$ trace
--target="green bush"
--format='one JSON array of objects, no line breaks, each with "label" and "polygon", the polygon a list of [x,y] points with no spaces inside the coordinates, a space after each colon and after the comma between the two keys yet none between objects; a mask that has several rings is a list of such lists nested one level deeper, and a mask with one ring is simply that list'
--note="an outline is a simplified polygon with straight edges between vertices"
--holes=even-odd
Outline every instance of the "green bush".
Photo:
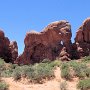
[{"label": "green bush", "polygon": [[0,66],[4,65],[4,63],[5,63],[3,59],[0,58]]},{"label": "green bush", "polygon": [[40,64],[37,63],[33,65],[25,65],[16,67],[13,71],[13,74],[12,75],[15,80],[17,80],[21,79],[21,77],[27,78],[32,82],[41,83],[43,79],[47,79],[46,78],[50,79],[54,77],[54,74],[52,65],[51,65],[48,63],[38,63]]},{"label": "green bush", "polygon": [[13,72],[13,69],[8,69],[3,71],[2,70],[1,76],[4,77],[11,77]]},{"label": "green bush", "polygon": [[44,59],[41,63],[49,64],[51,67],[60,66],[61,64],[60,60],[57,60],[51,61],[48,59]]},{"label": "green bush", "polygon": [[9,63],[9,67],[10,69],[14,69],[19,66],[17,65],[19,64],[15,64]]},{"label": "green bush", "polygon": [[48,64],[41,64],[36,67],[37,68],[36,71],[38,74],[39,75],[43,78],[45,77],[49,77],[53,76],[53,72],[52,67]]},{"label": "green bush", "polygon": [[5,68],[5,64],[4,60],[0,58],[0,71],[3,71]]},{"label": "green bush", "polygon": [[77,77],[82,78],[86,77],[85,71],[87,67],[85,64],[79,63],[75,68],[74,66],[74,70],[75,72]]},{"label": "green bush", "polygon": [[[13,72],[16,67],[16,65],[14,64],[8,63],[4,63],[4,68],[1,72],[1,76],[4,77],[11,77]],[[18,66],[17,65],[17,67],[18,67]]]},{"label": "green bush", "polygon": [[85,71],[84,71],[87,77],[90,77],[90,68],[86,68]]},{"label": "green bush", "polygon": [[64,81],[60,83],[60,90],[67,90],[67,85],[66,81]]},{"label": "green bush", "polygon": [[74,60],[70,61],[68,63],[70,67],[74,67],[73,68],[78,66],[80,64]]},{"label": "green bush", "polygon": [[21,71],[20,67],[17,67],[13,72],[12,77],[13,75],[14,80],[18,80],[21,79]]},{"label": "green bush", "polygon": [[16,80],[16,81],[20,79],[21,79],[21,74],[19,72],[15,72],[13,75],[14,80]]},{"label": "green bush", "polygon": [[8,90],[8,86],[9,87],[5,82],[0,82],[0,90]]},{"label": "green bush", "polygon": [[90,88],[90,79],[86,79],[84,80],[80,80],[78,84],[77,83],[77,88],[81,90],[89,90]]},{"label": "green bush", "polygon": [[87,63],[90,62],[90,56],[85,56],[82,60],[82,61]]},{"label": "green bush", "polygon": [[35,74],[34,75],[34,70],[33,66],[29,66],[25,65],[23,67],[22,65],[21,72],[21,76],[25,77],[29,77],[29,75],[31,79]]},{"label": "green bush", "polygon": [[69,66],[67,63],[63,63],[61,67],[61,77],[66,79],[69,80],[71,79],[70,71]]},{"label": "green bush", "polygon": [[28,78],[30,78],[30,80],[35,82],[38,83],[42,83],[43,81],[42,80],[47,78],[50,79],[53,77],[54,77],[54,73],[52,69],[52,67],[50,67],[50,65],[46,63],[39,63],[41,64],[37,64],[32,67],[34,68],[31,68],[30,72],[27,73]]},{"label": "green bush", "polygon": [[44,59],[41,63],[37,63],[33,65],[26,65],[18,66],[17,64],[13,64],[9,63],[8,64],[3,61],[5,60],[0,59],[0,72],[2,77],[11,77],[11,76],[15,79],[13,80],[18,80],[22,78],[20,77],[28,78],[31,82],[35,82],[39,83],[44,82],[42,81],[46,79],[50,79],[54,78],[54,74],[53,70],[55,66],[60,66],[61,64],[59,60],[51,61],[47,59]]},{"label": "green bush", "polygon": [[74,61],[70,61],[69,63],[70,67],[72,67],[75,72],[75,76],[79,77],[80,78],[85,78],[86,76],[86,72],[85,72],[87,68],[87,67],[85,63],[81,63]]},{"label": "green bush", "polygon": [[53,62],[49,63],[51,67],[55,67],[56,66],[60,67],[61,63],[60,60],[54,60],[56,61],[51,61]]}]

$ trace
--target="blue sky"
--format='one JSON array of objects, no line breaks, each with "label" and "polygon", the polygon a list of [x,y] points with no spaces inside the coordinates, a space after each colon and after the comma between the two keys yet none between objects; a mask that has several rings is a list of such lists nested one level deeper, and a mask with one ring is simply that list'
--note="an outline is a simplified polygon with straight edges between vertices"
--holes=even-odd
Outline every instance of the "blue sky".
[{"label": "blue sky", "polygon": [[33,30],[40,31],[46,26],[50,23],[54,21],[61,20],[67,20],[71,23],[72,27],[72,41],[74,41],[75,35],[77,30],[82,23],[84,19],[85,19],[90,16],[90,0],[0,0],[0,28],[4,31],[6,36],[12,41],[12,40],[16,40],[18,44],[19,50],[19,54],[23,52],[24,48],[24,39],[27,31]]}]

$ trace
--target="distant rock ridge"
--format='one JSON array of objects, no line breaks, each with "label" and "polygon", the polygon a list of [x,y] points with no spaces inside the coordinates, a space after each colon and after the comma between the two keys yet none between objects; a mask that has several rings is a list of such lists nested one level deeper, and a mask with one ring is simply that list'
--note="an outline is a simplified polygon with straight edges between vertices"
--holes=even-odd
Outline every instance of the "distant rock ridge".
[{"label": "distant rock ridge", "polygon": [[46,27],[40,32],[33,31],[27,32],[24,41],[25,47],[23,52],[22,54],[18,56],[18,48],[17,43],[18,42],[14,41],[10,43],[9,39],[6,37],[5,36],[3,31],[1,29],[0,32],[0,57],[2,57],[4,58],[6,62],[10,62],[20,64],[31,64],[38,63],[45,59],[53,60],[58,59],[64,61],[68,61],[72,59],[78,59],[83,57],[86,56],[90,55],[90,18],[87,18],[80,27],[77,31],[76,34],[75,41],[73,44],[71,41],[72,34],[71,30],[71,26],[69,22],[65,20],[57,21],[53,22]]}]

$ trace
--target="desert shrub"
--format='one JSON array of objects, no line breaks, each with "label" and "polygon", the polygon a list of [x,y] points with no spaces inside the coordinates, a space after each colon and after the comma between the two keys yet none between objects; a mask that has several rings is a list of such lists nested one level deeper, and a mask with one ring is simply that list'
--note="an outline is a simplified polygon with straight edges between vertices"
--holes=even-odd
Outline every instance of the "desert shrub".
[{"label": "desert shrub", "polygon": [[54,68],[56,66],[60,66],[60,61],[56,60],[57,61],[51,61],[47,59],[44,59],[41,63],[37,63],[33,65],[25,65],[19,66],[16,64],[8,63],[8,64],[3,61],[5,60],[0,59],[0,72],[2,77],[11,77],[11,76],[15,79],[13,80],[17,80],[21,79],[21,77],[29,78],[31,81],[39,82],[43,80],[44,79],[50,79],[54,77],[53,67]]},{"label": "desert shrub", "polygon": [[0,72],[0,82],[1,80],[1,70]]},{"label": "desert shrub", "polygon": [[30,78],[30,80],[35,82],[38,83],[42,83],[43,81],[42,80],[47,78],[50,79],[53,77],[54,77],[54,73],[53,72],[52,67],[49,67],[51,66],[46,63],[39,63],[41,64],[37,64],[32,67],[34,68],[31,68],[30,72],[27,73],[28,78]]},{"label": "desert shrub", "polygon": [[19,64],[15,64],[9,63],[9,68],[11,69],[15,69],[18,65]]},{"label": "desert shrub", "polygon": [[89,90],[90,88],[90,79],[83,79],[85,80],[80,80],[78,84],[77,83],[77,88],[81,90]]},{"label": "desert shrub", "polygon": [[90,77],[90,68],[87,67],[86,63],[82,62],[70,61],[69,64],[73,69],[75,71],[75,75],[80,78]]},{"label": "desert shrub", "polygon": [[74,60],[68,62],[69,66],[74,68],[74,67],[78,66],[79,63]]},{"label": "desert shrub", "polygon": [[4,77],[11,77],[13,72],[13,69],[8,69],[3,71],[2,70],[1,76]]},{"label": "desert shrub", "polygon": [[3,59],[0,58],[0,66],[4,65],[4,63],[5,63]]},{"label": "desert shrub", "polygon": [[69,66],[67,63],[62,63],[61,70],[61,77],[66,79],[69,80],[71,79],[70,71]]},{"label": "desert shrub", "polygon": [[51,63],[51,61],[50,60],[46,58],[47,59],[43,59],[42,62],[43,63]]},{"label": "desert shrub", "polygon": [[51,67],[53,67],[58,66],[58,68],[61,64],[60,60],[54,60],[56,61],[51,61],[53,62],[49,63]]},{"label": "desert shrub", "polygon": [[4,61],[0,58],[0,82],[1,80],[1,74],[3,70]]},{"label": "desert shrub", "polygon": [[27,77],[28,73],[28,72],[32,72],[31,68],[32,69],[33,68],[27,65],[22,65],[24,66],[17,66],[13,71],[12,75],[14,79],[14,80],[18,80],[22,78],[20,77]]},{"label": "desert shrub", "polygon": [[31,80],[34,80],[35,76],[36,76],[34,68],[30,67],[29,69],[25,71],[26,73],[27,78]]},{"label": "desert shrub", "polygon": [[86,77],[86,72],[85,72],[87,68],[87,67],[85,63],[81,63],[74,61],[70,61],[69,63],[70,67],[72,67],[75,72],[75,76],[80,77],[78,78],[82,78]]},{"label": "desert shrub", "polygon": [[37,63],[33,65],[27,65],[19,66],[15,68],[12,75],[14,79],[14,80],[18,80],[22,78],[20,77],[24,77],[27,78],[32,82],[41,83],[43,79],[47,79],[45,78],[52,79],[50,78],[54,77],[53,67],[49,66],[51,65],[47,63],[38,63],[40,64]]},{"label": "desert shrub", "polygon": [[21,79],[21,74],[17,71],[18,72],[14,72],[13,75],[14,80],[18,80]]},{"label": "desert shrub", "polygon": [[82,78],[86,77],[85,71],[87,67],[85,64],[80,63],[75,67],[74,68],[76,75],[77,76],[80,78]]},{"label": "desert shrub", "polygon": [[51,67],[60,66],[61,65],[60,60],[58,60],[50,61],[49,59],[45,59],[40,63],[46,63],[44,64],[48,63]]},{"label": "desert shrub", "polygon": [[82,60],[82,61],[88,63],[86,62],[90,62],[90,56],[85,56]]},{"label": "desert shrub", "polygon": [[67,90],[67,85],[66,81],[64,81],[60,83],[60,90]]},{"label": "desert shrub", "polygon": [[36,72],[42,76],[43,77],[51,77],[53,75],[53,71],[51,66],[47,64],[41,64],[36,67],[36,69],[37,67]]},{"label": "desert shrub", "polygon": [[15,65],[17,64],[5,63],[4,66],[4,68],[1,72],[1,76],[4,77],[11,77],[13,72],[16,67],[19,67]]},{"label": "desert shrub", "polygon": [[0,58],[0,69],[2,72],[5,68],[5,64],[4,60]]},{"label": "desert shrub", "polygon": [[21,78],[21,69],[22,68],[18,67],[13,71],[12,75],[15,81],[16,80],[22,79]]},{"label": "desert shrub", "polygon": [[9,87],[5,82],[0,82],[0,90],[8,90],[8,86]]},{"label": "desert shrub", "polygon": [[84,71],[87,77],[90,77],[90,68],[86,68],[85,71]]},{"label": "desert shrub", "polygon": [[24,65],[23,67],[22,65],[21,71],[21,75],[22,77],[26,77],[31,76],[32,78],[34,74],[34,70],[33,66]]}]

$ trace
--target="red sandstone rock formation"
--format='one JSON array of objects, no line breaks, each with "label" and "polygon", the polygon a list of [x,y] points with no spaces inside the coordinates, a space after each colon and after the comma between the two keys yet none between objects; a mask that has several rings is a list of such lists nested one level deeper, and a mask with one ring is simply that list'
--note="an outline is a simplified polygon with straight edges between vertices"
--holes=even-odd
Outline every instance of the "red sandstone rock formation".
[{"label": "red sandstone rock formation", "polygon": [[0,32],[0,57],[5,59],[6,62],[9,62],[11,58],[9,58],[10,54],[9,46],[10,42],[8,38],[6,37],[5,36],[3,31],[1,29]]},{"label": "red sandstone rock formation", "polygon": [[[15,52],[15,48],[11,48],[13,47],[10,48],[11,45],[10,46],[10,42],[8,38],[6,37],[5,36],[3,31],[1,29],[0,32],[0,58],[2,58],[7,62],[12,62],[13,61],[12,56],[14,56],[14,53],[12,52]],[[17,58],[16,55],[14,60]]]},{"label": "red sandstone rock formation", "polygon": [[77,47],[76,50],[78,54],[77,55],[78,58],[82,58],[81,57],[90,55],[90,18],[87,18],[80,27],[77,32],[75,40],[76,46]]},{"label": "red sandstone rock formation", "polygon": [[71,41],[71,35],[72,37],[71,29],[71,25],[66,21],[65,20],[61,21],[57,21],[50,24],[41,32],[29,32],[27,33],[24,41],[25,45],[24,51],[23,54],[19,55],[19,58],[18,55],[18,47],[16,42],[15,41],[10,43],[9,39],[6,37],[5,36],[3,31],[1,29],[0,32],[0,57],[4,58],[6,62],[10,62],[20,64],[27,64],[40,62],[44,59],[48,59],[53,60],[57,58],[61,59],[63,61],[67,60],[67,61],[73,58],[74,59],[82,58],[82,57],[90,55],[90,18],[87,18],[83,23],[78,30],[76,34],[75,43],[72,44]]},{"label": "red sandstone rock formation", "polygon": [[44,29],[43,31],[39,33],[40,32],[29,32],[27,33],[24,41],[25,45],[24,51],[22,55],[21,55],[17,58],[16,63],[22,64],[26,64],[40,62],[44,59],[47,58],[51,60],[53,60],[57,58],[55,57],[59,57],[60,51],[61,51],[63,46],[66,47],[66,51],[69,55],[67,56],[68,58],[72,56],[71,53],[71,37],[72,35],[71,30],[71,26],[68,21],[62,20],[64,21],[60,21],[54,22],[50,24],[45,28]]},{"label": "red sandstone rock formation", "polygon": [[9,45],[11,53],[12,61],[10,62],[14,63],[14,62],[18,56],[18,49],[17,42],[15,41],[10,42],[10,45]]},{"label": "red sandstone rock formation", "polygon": [[60,59],[63,61],[69,61],[72,60],[68,57],[70,57],[68,53],[67,54],[67,50],[66,47],[63,47],[59,55]]}]

